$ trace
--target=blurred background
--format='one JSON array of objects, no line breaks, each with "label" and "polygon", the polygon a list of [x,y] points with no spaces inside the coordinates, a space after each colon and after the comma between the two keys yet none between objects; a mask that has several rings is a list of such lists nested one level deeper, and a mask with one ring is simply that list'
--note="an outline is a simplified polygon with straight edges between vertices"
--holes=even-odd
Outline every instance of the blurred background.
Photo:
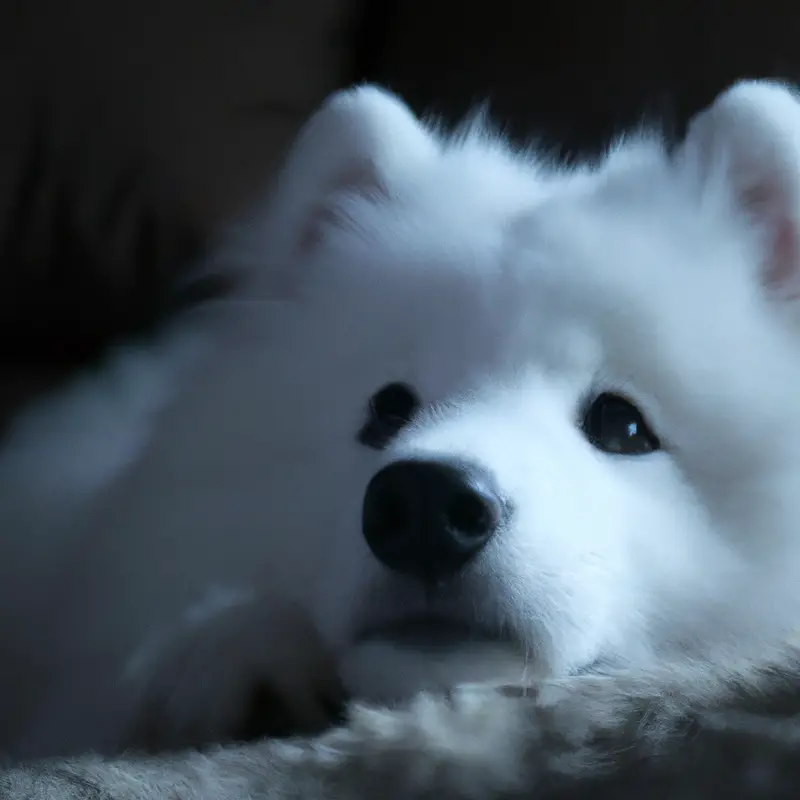
[{"label": "blurred background", "polygon": [[262,189],[299,125],[330,91],[357,81],[379,81],[401,94],[416,110],[455,120],[487,98],[493,119],[514,139],[538,138],[567,157],[600,149],[616,131],[649,119],[665,122],[677,134],[689,116],[737,77],[800,77],[800,5],[790,0],[571,0],[497,0],[469,3],[462,0],[0,0],[0,423],[38,392],[96,358],[118,337],[146,332],[177,304],[219,290],[210,284],[176,299],[174,288],[214,229]]}]

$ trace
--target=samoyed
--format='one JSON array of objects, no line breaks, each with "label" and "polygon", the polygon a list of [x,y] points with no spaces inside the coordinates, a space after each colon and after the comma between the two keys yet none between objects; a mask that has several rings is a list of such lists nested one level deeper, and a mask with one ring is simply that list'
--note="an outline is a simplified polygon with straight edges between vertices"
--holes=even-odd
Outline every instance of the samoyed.
[{"label": "samoyed", "polygon": [[643,133],[620,140],[599,162],[569,169],[513,149],[477,118],[450,135],[417,119],[398,98],[371,86],[338,93],[306,124],[266,202],[242,219],[216,247],[206,266],[238,275],[238,293],[174,321],[158,342],[121,351],[108,366],[29,410],[13,428],[0,462],[3,748],[19,757],[190,745],[246,736],[256,695],[294,731],[325,727],[342,694],[387,703],[420,691],[482,680],[508,682],[690,665],[686,675],[737,674],[785,657],[800,616],[800,349],[795,302],[800,293],[800,103],[787,87],[770,82],[742,82],[693,120],[685,140],[673,149],[659,135]]}]

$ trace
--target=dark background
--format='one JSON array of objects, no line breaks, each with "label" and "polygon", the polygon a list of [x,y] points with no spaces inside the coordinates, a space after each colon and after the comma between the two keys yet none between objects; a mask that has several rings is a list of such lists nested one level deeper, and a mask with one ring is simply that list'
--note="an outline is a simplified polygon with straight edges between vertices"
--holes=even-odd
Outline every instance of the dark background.
[{"label": "dark background", "polygon": [[570,2],[499,0],[469,3],[452,0],[397,0],[387,3],[369,3],[358,71],[365,77],[387,83],[419,109],[435,109],[457,118],[479,99],[490,98],[493,115],[518,137],[538,134],[567,152],[597,149],[616,132],[649,116],[680,126],[690,114],[709,102],[718,91],[739,77],[800,78],[800,4],[787,0],[577,0]]}]

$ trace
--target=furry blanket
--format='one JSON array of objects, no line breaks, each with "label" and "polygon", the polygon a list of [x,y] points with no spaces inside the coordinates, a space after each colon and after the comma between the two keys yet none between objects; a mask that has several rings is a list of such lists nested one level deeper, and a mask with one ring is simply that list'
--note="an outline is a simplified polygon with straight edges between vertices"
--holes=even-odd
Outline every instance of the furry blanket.
[{"label": "furry blanket", "polygon": [[[272,741],[220,749],[206,754],[190,753],[150,758],[86,759],[29,764],[9,768],[0,777],[0,796],[6,800],[357,800],[362,798],[479,800],[523,798],[577,798],[690,800],[694,798],[761,799],[796,797],[800,781],[800,692],[795,689],[748,697],[733,692],[728,702],[710,707],[653,690],[654,684],[609,678],[576,679],[524,689],[463,688],[447,698],[419,697],[408,707],[391,711],[355,707],[348,725],[313,740]],[[770,687],[792,685],[770,676]]]}]

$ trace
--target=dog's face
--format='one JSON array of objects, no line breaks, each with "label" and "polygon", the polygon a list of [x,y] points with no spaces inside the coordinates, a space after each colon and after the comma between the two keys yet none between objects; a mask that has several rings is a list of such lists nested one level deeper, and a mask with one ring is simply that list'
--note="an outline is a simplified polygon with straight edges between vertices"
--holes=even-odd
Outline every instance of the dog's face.
[{"label": "dog's face", "polygon": [[742,84],[696,120],[685,142],[672,154],[656,139],[624,143],[598,166],[568,173],[542,168],[474,131],[453,140],[438,139],[394,99],[368,89],[339,96],[310,123],[286,172],[268,223],[250,231],[249,253],[268,249],[276,266],[263,286],[255,277],[252,294],[274,299],[276,283],[287,293],[270,311],[270,345],[259,344],[256,366],[270,381],[264,449],[282,465],[269,480],[269,525],[295,542],[274,559],[288,564],[290,550],[311,564],[301,590],[325,634],[345,648],[432,634],[505,641],[522,652],[533,673],[564,674],[604,661],[636,661],[731,647],[759,629],[781,626],[799,610],[790,562],[798,555],[792,484],[800,472],[793,437],[800,432],[800,373],[790,297],[797,292],[797,213],[800,208],[800,105],[780,86]]}]

